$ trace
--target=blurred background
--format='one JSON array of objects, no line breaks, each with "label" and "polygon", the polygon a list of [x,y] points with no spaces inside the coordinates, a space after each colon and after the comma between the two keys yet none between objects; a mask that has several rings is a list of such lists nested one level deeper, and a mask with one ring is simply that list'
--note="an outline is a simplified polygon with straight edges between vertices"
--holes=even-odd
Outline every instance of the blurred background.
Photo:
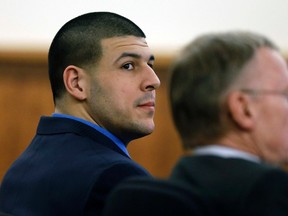
[{"label": "blurred background", "polygon": [[0,0],[0,107],[0,181],[10,165],[29,144],[35,133],[40,115],[50,115],[53,111],[53,106],[47,71],[47,54],[50,43],[58,30],[67,21],[81,14],[94,11],[110,11],[118,13],[134,21],[147,34],[147,41],[156,56],[156,64],[155,69],[163,83],[157,94],[157,105],[155,118],[156,128],[153,134],[144,138],[132,142],[128,148],[133,159],[140,163],[154,175],[160,177],[168,176],[173,166],[183,153],[178,136],[171,120],[167,97],[167,72],[173,58],[182,47],[197,36],[203,33],[230,30],[250,30],[264,34],[277,43],[286,58],[288,53],[288,29],[286,23],[288,19],[288,0],[282,0],[157,0],[72,0],[51,0],[47,1],[27,0],[23,1],[17,0]]}]

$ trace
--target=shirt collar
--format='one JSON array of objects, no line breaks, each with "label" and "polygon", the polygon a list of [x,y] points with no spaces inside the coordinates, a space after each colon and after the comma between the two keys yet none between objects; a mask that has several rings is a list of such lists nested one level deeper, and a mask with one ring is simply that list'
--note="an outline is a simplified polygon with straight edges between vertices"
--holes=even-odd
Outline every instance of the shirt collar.
[{"label": "shirt collar", "polygon": [[198,147],[193,151],[194,156],[195,155],[214,155],[225,158],[238,158],[251,161],[258,162],[259,164],[260,160],[257,156],[256,156],[246,152],[232,148],[224,146],[218,145],[208,145],[210,146]]},{"label": "shirt collar", "polygon": [[122,141],[107,130],[93,123],[88,121],[81,118],[80,118],[73,116],[65,114],[54,113],[53,112],[52,117],[57,117],[68,118],[73,120],[78,121],[87,125],[95,129],[99,132],[101,133],[113,141],[129,158],[130,156],[127,149],[125,145]]}]

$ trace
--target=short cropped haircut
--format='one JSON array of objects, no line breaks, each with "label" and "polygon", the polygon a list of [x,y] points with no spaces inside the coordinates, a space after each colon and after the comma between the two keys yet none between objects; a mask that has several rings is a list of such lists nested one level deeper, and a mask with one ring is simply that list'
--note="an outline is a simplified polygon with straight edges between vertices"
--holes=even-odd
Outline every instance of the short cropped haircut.
[{"label": "short cropped haircut", "polygon": [[56,99],[61,97],[65,91],[65,87],[63,81],[63,72],[67,66],[72,65],[85,68],[97,64],[102,55],[101,39],[103,39],[121,36],[127,36],[146,37],[143,31],[134,23],[130,20],[120,15],[109,12],[92,12],[77,17],[69,21],[58,31],[53,40],[50,47],[48,57],[49,77],[53,96],[54,104]]},{"label": "short cropped haircut", "polygon": [[226,126],[221,119],[223,108],[223,96],[233,84],[245,65],[252,59],[256,51],[261,47],[266,47],[274,50],[278,50],[277,46],[264,36],[255,33],[243,31],[230,31],[230,32],[206,34],[198,37],[187,46],[183,50],[175,61],[171,68],[169,88],[169,96],[173,118],[175,124],[184,144],[184,148],[189,149],[199,145],[204,145],[214,141],[222,137],[227,131]]}]

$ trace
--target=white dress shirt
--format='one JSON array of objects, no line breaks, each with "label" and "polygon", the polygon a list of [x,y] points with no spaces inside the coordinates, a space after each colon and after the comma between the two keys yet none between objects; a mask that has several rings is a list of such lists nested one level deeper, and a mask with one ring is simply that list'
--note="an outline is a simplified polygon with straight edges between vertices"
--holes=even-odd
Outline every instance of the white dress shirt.
[{"label": "white dress shirt", "polygon": [[260,158],[256,156],[246,152],[232,148],[215,144],[216,145],[211,145],[202,147],[198,147],[193,150],[193,154],[196,155],[212,155],[221,157],[226,158],[237,158],[251,161],[259,163],[260,162]]}]

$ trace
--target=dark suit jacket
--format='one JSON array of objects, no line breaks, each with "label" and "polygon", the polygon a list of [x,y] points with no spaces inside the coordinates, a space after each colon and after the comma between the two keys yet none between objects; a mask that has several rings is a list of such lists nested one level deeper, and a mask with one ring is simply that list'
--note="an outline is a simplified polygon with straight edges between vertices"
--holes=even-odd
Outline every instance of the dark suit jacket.
[{"label": "dark suit jacket", "polygon": [[187,188],[182,185],[178,185],[162,179],[156,179],[140,177],[133,177],[135,178],[130,178],[122,182],[113,189],[109,195],[102,216],[210,216],[208,215],[215,216],[214,212],[209,212],[205,200],[200,197],[189,188]]},{"label": "dark suit jacket", "polygon": [[104,216],[128,216],[132,215],[167,216],[189,215],[194,216],[282,216],[288,216],[288,174],[277,168],[267,165],[253,162],[241,159],[226,159],[214,156],[185,156],[178,162],[173,170],[171,177],[167,180],[144,179],[140,177],[127,179],[117,186],[109,195],[104,211]]},{"label": "dark suit jacket", "polygon": [[0,216],[12,216],[14,215],[3,213],[5,212],[0,212]]},{"label": "dark suit jacket", "polygon": [[209,203],[214,205],[210,207],[215,209],[215,213],[222,216],[229,215],[238,216],[243,216],[247,215],[252,216],[283,216],[288,216],[288,174],[277,168],[267,165],[240,159],[226,159],[215,156],[188,156],[182,158],[177,164],[172,173],[171,177],[171,181],[190,187],[194,192],[196,189],[199,194],[208,199]]},{"label": "dark suit jacket", "polygon": [[25,216],[43,216],[47,215],[52,216],[63,215],[67,216],[94,215],[98,215],[102,208],[106,197],[109,191],[117,184],[125,178],[132,176],[149,176],[148,172],[134,162],[128,157],[108,138],[91,127],[77,121],[65,118],[46,117],[42,117],[38,126],[37,133],[33,140],[26,150],[13,164],[6,174],[1,185],[0,194],[0,210],[16,215]]}]

